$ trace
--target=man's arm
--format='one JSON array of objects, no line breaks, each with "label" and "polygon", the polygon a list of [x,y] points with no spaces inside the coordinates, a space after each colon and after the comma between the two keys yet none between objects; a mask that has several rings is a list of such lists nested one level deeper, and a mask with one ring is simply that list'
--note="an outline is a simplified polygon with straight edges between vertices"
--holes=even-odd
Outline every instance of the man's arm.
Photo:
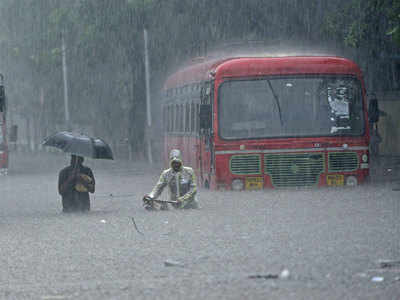
[{"label": "man's arm", "polygon": [[76,175],[73,170],[69,175],[68,169],[64,169],[59,172],[58,188],[59,194],[62,195],[72,188],[75,183]]},{"label": "man's arm", "polygon": [[177,199],[182,202],[187,200],[194,196],[197,192],[196,177],[194,172],[192,168],[187,168],[186,170],[188,171],[191,177],[190,182],[190,187],[187,193],[182,196]]},{"label": "man's arm", "polygon": [[164,171],[160,176],[159,180],[158,181],[152,191],[148,196],[154,199],[158,198],[167,184],[166,171]]}]

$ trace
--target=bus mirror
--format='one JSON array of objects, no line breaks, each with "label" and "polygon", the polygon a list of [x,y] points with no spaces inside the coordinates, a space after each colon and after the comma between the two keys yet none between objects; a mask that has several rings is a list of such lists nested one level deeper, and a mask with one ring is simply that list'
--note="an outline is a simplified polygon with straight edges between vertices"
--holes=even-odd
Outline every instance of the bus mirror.
[{"label": "bus mirror", "polygon": [[368,110],[369,122],[372,123],[377,123],[379,120],[379,111],[378,100],[375,98],[374,98],[370,100]]},{"label": "bus mirror", "polygon": [[14,143],[17,142],[18,132],[18,126],[16,125],[12,125],[10,129],[9,141]]},{"label": "bus mirror", "polygon": [[207,104],[201,104],[200,107],[200,129],[207,129],[211,128],[211,105]]},{"label": "bus mirror", "polygon": [[211,86],[208,84],[204,84],[201,88],[201,99],[203,103],[209,103],[209,99],[211,95]]}]

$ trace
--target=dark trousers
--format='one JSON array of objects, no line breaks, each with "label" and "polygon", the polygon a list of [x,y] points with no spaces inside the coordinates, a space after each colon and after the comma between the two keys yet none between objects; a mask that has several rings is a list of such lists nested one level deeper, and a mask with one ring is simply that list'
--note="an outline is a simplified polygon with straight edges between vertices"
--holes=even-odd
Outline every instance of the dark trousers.
[{"label": "dark trousers", "polygon": [[63,212],[79,212],[90,211],[90,201],[89,196],[85,197],[84,195],[78,195],[82,193],[80,193],[75,192],[77,193],[75,193],[69,197],[62,197],[62,200]]}]

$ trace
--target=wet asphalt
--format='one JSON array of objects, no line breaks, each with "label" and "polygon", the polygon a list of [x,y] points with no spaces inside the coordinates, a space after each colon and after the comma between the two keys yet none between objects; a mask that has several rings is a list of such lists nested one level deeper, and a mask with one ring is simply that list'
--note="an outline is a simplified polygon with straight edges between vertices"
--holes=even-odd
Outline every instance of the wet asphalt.
[{"label": "wet asphalt", "polygon": [[387,166],[374,170],[371,183],[353,188],[335,188],[284,190],[269,190],[250,192],[216,192],[205,190],[199,192],[201,209],[197,210],[146,212],[141,205],[141,197],[150,191],[159,175],[160,167],[151,168],[142,162],[127,162],[87,161],[97,180],[96,193],[91,197],[92,211],[86,214],[63,214],[57,190],[57,173],[67,162],[66,158],[53,154],[37,156],[32,159],[14,157],[10,175],[0,178],[0,299],[400,299],[400,266],[382,267],[378,260],[400,260],[400,192],[395,170],[388,170]]}]

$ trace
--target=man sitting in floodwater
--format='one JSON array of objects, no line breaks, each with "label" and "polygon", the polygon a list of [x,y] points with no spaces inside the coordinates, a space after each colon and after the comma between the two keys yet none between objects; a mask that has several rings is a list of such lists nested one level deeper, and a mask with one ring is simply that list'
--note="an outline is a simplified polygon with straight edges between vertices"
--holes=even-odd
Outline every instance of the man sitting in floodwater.
[{"label": "man sitting in floodwater", "polygon": [[70,165],[61,170],[59,174],[58,187],[59,194],[62,196],[62,200],[63,212],[86,211],[90,211],[90,203],[89,192],[94,194],[95,188],[95,180],[91,168],[82,165],[84,158],[80,156],[72,155]]},{"label": "man sitting in floodwater", "polygon": [[159,209],[164,210],[168,209],[168,203],[157,203],[153,200],[158,198],[161,194],[164,188],[168,185],[170,193],[170,202],[177,202],[172,204],[172,206],[177,209],[198,208],[198,204],[196,200],[196,195],[197,191],[195,174],[192,168],[183,165],[180,151],[177,149],[173,149],[170,154],[170,164],[171,168],[163,171],[157,183],[150,194],[143,196],[144,207],[149,210]]}]

